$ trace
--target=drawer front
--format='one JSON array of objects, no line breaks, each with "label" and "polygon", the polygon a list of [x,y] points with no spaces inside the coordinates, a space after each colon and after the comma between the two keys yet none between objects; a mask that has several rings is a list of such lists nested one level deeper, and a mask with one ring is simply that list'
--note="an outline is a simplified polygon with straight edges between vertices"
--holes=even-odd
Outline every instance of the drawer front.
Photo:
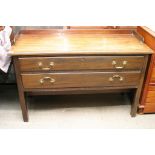
[{"label": "drawer front", "polygon": [[150,82],[153,83],[155,83],[155,67],[154,65],[153,69]]},{"label": "drawer front", "polygon": [[144,113],[150,113],[155,112],[155,86],[149,85],[148,90],[146,97],[145,104]]},{"label": "drawer front", "polygon": [[155,113],[155,102],[152,104],[146,103],[145,107],[143,112],[146,113]]},{"label": "drawer front", "polygon": [[117,73],[113,72],[93,72],[77,73],[73,73],[69,72],[71,73],[52,73],[42,74],[44,73],[36,74],[21,74],[24,88],[64,88],[89,87],[94,87],[113,86],[135,86],[139,84],[140,77],[141,73],[139,72],[121,72]]},{"label": "drawer front", "polygon": [[149,85],[148,90],[149,91],[154,91],[155,93],[155,85]]},{"label": "drawer front", "polygon": [[[155,91],[153,91],[149,90],[147,93],[147,97],[149,98],[150,97],[154,97],[155,99]],[[154,101],[155,101],[155,100],[154,99]]]},{"label": "drawer front", "polygon": [[153,104],[155,104],[155,97],[154,96],[152,97],[147,97],[146,99],[146,103]]},{"label": "drawer front", "polygon": [[144,57],[142,56],[81,56],[77,57],[37,57],[23,58],[19,58],[20,66],[21,71],[39,71],[66,70],[92,70],[111,69],[115,69],[119,70],[124,69],[132,69],[139,70],[143,67]]}]

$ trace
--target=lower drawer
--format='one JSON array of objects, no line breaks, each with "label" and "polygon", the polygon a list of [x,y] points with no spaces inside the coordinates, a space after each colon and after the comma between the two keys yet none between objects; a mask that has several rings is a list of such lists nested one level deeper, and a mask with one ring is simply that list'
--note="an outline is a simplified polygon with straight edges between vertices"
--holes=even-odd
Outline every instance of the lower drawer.
[{"label": "lower drawer", "polygon": [[146,103],[145,107],[143,112],[146,113],[155,113],[155,103],[153,104],[148,104]]},{"label": "lower drawer", "polygon": [[149,95],[151,94],[147,95],[146,102],[147,104],[151,103],[150,104],[152,103],[155,104],[155,96],[151,96]]},{"label": "lower drawer", "polygon": [[147,113],[151,113],[155,112],[155,86],[153,85],[149,85],[147,94],[146,95],[145,104],[144,111],[142,112]]},{"label": "lower drawer", "polygon": [[139,84],[140,78],[141,73],[137,71],[134,72],[116,72],[118,73],[112,72],[83,72],[85,73],[80,72],[76,72],[58,73],[51,73],[43,74],[45,73],[35,74],[21,74],[24,88],[33,88],[31,89],[40,88],[60,88],[87,87],[94,87],[113,86],[135,86]]},{"label": "lower drawer", "polygon": [[155,67],[153,67],[152,73],[150,81],[151,83],[155,83]]},{"label": "lower drawer", "polygon": [[154,97],[155,99],[155,91],[150,91],[152,90],[148,91],[147,96],[148,97]]}]

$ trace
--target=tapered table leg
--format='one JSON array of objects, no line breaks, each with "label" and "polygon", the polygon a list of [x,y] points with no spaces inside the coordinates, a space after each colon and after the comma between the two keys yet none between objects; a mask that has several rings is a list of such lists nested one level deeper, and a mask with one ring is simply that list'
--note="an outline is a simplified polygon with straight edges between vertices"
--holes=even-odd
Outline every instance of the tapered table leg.
[{"label": "tapered table leg", "polygon": [[20,73],[20,72],[19,68],[20,70],[19,62],[17,57],[14,57],[13,60],[15,71],[16,75],[16,79],[18,88],[19,100],[22,111],[23,118],[24,122],[28,122],[28,110],[25,98],[24,87],[23,89],[22,81]]},{"label": "tapered table leg", "polygon": [[25,93],[23,92],[19,92],[19,98],[20,104],[22,111],[23,118],[24,122],[28,122],[28,110],[25,97]]},{"label": "tapered table leg", "polygon": [[134,97],[133,102],[131,106],[131,113],[130,111],[131,117],[135,117],[137,113],[139,103],[140,93],[141,92],[137,92],[140,90],[136,90],[134,94]]}]

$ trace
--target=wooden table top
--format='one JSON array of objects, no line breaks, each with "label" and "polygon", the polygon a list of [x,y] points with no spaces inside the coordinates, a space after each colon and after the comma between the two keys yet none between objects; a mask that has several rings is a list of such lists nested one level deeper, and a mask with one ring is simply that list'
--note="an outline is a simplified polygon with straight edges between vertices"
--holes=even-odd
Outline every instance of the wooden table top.
[{"label": "wooden table top", "polygon": [[123,31],[117,30],[65,30],[59,29],[61,30],[25,30],[20,33],[17,39],[15,44],[12,48],[10,52],[11,55],[51,55],[57,55],[61,54],[66,55],[74,55],[78,54],[82,55],[93,54],[101,54],[105,55],[112,54],[150,54],[154,52],[144,43],[135,36],[131,31],[127,30],[121,30]]}]

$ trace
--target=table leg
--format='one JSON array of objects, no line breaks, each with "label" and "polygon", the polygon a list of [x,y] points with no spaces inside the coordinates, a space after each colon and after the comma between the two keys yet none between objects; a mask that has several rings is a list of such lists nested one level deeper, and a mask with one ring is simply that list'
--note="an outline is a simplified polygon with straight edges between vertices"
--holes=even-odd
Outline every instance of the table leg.
[{"label": "table leg", "polygon": [[139,103],[140,93],[139,91],[141,91],[137,89],[136,91],[135,89],[134,96],[131,107],[131,113],[130,111],[131,117],[135,117],[137,113]]},{"label": "table leg", "polygon": [[28,110],[25,98],[25,94],[24,89],[22,83],[21,74],[20,76],[20,72],[19,68],[20,70],[18,59],[19,58],[15,57],[13,59],[14,69],[15,67],[16,79],[18,88],[19,100],[22,111],[23,118],[24,122],[28,122]]},{"label": "table leg", "polygon": [[131,108],[131,113],[130,113],[132,117],[135,117],[137,113],[138,108],[140,101],[141,89],[142,91],[144,79],[145,75],[148,62],[149,57],[147,54],[144,59],[146,59],[144,61],[144,65],[142,70],[142,74],[139,84],[139,86],[136,90],[135,89],[133,102]]},{"label": "table leg", "polygon": [[20,104],[22,111],[23,118],[24,122],[28,122],[28,110],[25,97],[25,93],[23,92],[19,92],[19,98]]}]

